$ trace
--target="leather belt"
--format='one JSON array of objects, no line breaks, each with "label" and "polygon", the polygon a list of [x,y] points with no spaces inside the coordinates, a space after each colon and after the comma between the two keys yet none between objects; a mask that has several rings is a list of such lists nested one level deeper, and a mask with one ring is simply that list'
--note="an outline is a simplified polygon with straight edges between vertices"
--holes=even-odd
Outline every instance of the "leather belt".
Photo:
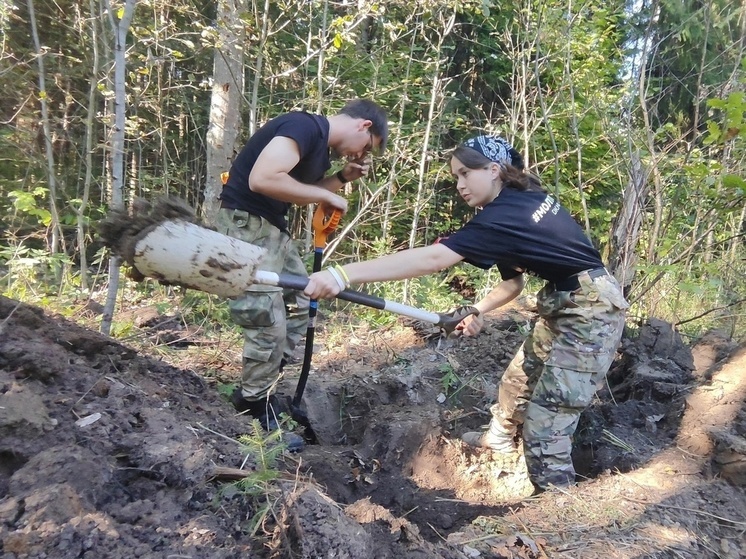
[{"label": "leather belt", "polygon": [[605,276],[610,274],[605,267],[601,267],[583,271],[568,277],[553,284],[556,291],[574,291],[580,287],[580,283],[579,279],[581,275],[586,274],[592,280],[599,277]]}]

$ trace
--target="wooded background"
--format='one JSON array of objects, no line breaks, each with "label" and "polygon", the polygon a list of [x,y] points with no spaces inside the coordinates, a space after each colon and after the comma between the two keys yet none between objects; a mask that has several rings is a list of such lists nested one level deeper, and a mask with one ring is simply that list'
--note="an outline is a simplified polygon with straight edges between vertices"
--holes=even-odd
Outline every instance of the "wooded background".
[{"label": "wooded background", "polygon": [[[431,242],[469,219],[471,210],[457,199],[448,166],[448,151],[475,132],[507,136],[590,235],[625,286],[636,317],[658,316],[695,330],[715,326],[743,336],[746,260],[743,239],[746,217],[744,169],[746,4],[722,0],[583,0],[523,0],[512,4],[483,0],[297,1],[91,0],[0,0],[0,66],[2,126],[0,137],[0,270],[4,294],[23,299],[100,289],[103,281],[116,293],[118,268],[96,240],[95,225],[109,209],[127,207],[136,196],[151,199],[166,194],[184,198],[209,221],[215,213],[221,173],[256,128],[282,111],[303,110],[332,114],[353,97],[372,98],[390,112],[389,151],[375,158],[373,173],[348,190],[351,210],[326,254],[333,261],[345,262]],[[431,280],[438,289],[468,288],[477,297],[499,278],[465,266]],[[384,293],[420,304],[426,288],[378,286]],[[309,245],[307,208],[296,208],[291,217],[292,231]]]}]

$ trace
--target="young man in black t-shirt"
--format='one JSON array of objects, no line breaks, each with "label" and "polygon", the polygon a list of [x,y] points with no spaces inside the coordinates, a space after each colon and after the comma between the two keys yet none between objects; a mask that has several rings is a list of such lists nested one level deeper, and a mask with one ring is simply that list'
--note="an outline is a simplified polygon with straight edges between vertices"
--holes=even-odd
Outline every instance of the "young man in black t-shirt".
[{"label": "young man in black t-shirt", "polygon": [[[347,200],[335,193],[345,184],[358,179],[368,173],[371,151],[385,148],[388,132],[386,112],[374,102],[360,99],[347,103],[339,113],[330,117],[302,112],[290,112],[270,120],[253,135],[233,163],[220,197],[222,206],[215,221],[219,232],[267,249],[267,257],[262,263],[262,270],[306,276],[307,272],[295,244],[288,231],[286,217],[290,205],[320,204],[330,210],[347,211]],[[228,301],[232,319],[243,328],[244,338],[242,380],[231,399],[237,411],[249,413],[257,418],[265,429],[275,429],[280,411],[285,411],[273,393],[283,361],[290,355],[307,328],[309,300],[303,293],[271,286],[251,285],[243,297]],[[344,166],[338,173],[326,176],[334,156],[347,158]]]}]

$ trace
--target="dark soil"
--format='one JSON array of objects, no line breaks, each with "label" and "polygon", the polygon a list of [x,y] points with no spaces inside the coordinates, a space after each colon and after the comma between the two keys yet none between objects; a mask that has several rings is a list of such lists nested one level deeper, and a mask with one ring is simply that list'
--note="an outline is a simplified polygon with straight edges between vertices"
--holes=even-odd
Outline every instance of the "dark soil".
[{"label": "dark soil", "polygon": [[[581,418],[574,458],[581,479],[578,487],[533,496],[521,456],[505,458],[464,447],[458,435],[486,424],[499,376],[523,338],[521,327],[534,318],[528,309],[517,307],[489,316],[486,330],[476,338],[438,340],[428,328],[398,327],[376,333],[351,329],[343,344],[319,329],[313,371],[303,401],[320,442],[293,456],[255,434],[248,418],[239,416],[219,393],[217,379],[235,382],[240,370],[240,348],[199,337],[196,328],[150,309],[135,319],[154,345],[152,351],[138,350],[36,308],[0,297],[0,558],[322,558],[746,557],[746,349],[714,332],[688,347],[669,324],[654,320],[626,336],[607,386]],[[292,395],[300,363],[288,367],[281,389]],[[235,440],[252,432],[255,446],[242,447]],[[279,453],[275,467],[262,468],[262,457],[269,459]]]}]

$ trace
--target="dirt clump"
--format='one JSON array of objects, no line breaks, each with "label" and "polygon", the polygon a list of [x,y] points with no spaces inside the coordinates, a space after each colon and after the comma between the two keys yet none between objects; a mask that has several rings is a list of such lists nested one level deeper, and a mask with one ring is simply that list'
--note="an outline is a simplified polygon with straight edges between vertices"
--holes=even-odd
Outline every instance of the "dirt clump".
[{"label": "dirt clump", "polygon": [[[105,219],[100,222],[97,228],[101,241],[117,255],[124,259],[129,265],[134,265],[137,243],[165,221],[172,220],[179,220],[199,224],[192,208],[180,199],[164,197],[152,204],[144,199],[137,199],[133,205],[132,215],[125,210],[110,212]],[[134,268],[133,277],[137,282],[145,278]]]}]

